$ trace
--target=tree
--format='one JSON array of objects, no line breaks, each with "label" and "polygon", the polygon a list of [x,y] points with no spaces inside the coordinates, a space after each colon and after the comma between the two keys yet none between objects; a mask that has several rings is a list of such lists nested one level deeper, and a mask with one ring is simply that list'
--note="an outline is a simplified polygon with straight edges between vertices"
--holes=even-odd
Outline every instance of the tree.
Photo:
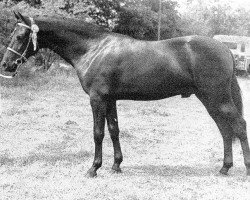
[{"label": "tree", "polygon": [[106,26],[105,27],[112,29],[116,20],[117,16],[118,18],[118,13],[121,9],[121,2],[123,1],[117,0],[88,0],[88,4],[93,6],[90,7],[88,14],[98,25]]},{"label": "tree", "polygon": [[217,34],[238,35],[248,35],[248,29],[250,21],[250,13],[243,8],[237,9],[236,10],[230,6],[230,0],[227,2],[219,0],[209,0],[205,1],[199,0],[193,0],[189,2],[186,11],[182,16],[182,31],[184,35],[193,34],[203,35],[212,37]]},{"label": "tree", "polygon": [[[138,39],[156,40],[157,38],[158,14],[158,13],[154,11],[158,11],[158,8],[156,6],[156,1],[142,0],[126,0],[120,10],[118,19],[115,27],[113,31],[119,33],[126,34]],[[170,38],[179,35],[177,26],[177,22],[179,19],[177,11],[175,9],[178,4],[174,1],[166,1],[166,0],[162,2],[162,27],[161,31],[162,39]]]},{"label": "tree", "polygon": [[1,59],[6,49],[6,47],[9,43],[11,38],[9,36],[11,35],[11,31],[12,31],[14,26],[14,22],[13,17],[9,11],[3,8],[2,9],[0,13],[0,59]]},{"label": "tree", "polygon": [[142,14],[139,10],[135,9],[132,9],[124,8],[122,12],[119,13],[119,18],[117,24],[113,30],[114,32],[123,34],[128,35],[134,38],[139,39],[155,40],[157,37],[157,21],[149,15],[145,13]]}]

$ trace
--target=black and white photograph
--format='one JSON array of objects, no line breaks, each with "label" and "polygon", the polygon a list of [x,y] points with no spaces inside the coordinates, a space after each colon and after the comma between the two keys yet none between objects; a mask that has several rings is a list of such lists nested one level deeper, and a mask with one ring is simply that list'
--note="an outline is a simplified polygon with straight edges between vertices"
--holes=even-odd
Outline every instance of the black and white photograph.
[{"label": "black and white photograph", "polygon": [[0,200],[250,200],[250,150],[249,146],[250,118],[250,0],[0,0]]}]

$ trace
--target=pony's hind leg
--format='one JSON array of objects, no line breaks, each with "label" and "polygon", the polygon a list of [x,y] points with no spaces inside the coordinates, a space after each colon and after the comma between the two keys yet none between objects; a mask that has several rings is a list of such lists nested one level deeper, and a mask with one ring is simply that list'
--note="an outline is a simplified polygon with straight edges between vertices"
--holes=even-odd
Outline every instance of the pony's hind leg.
[{"label": "pony's hind leg", "polygon": [[223,166],[219,172],[223,174],[227,174],[228,170],[233,166],[232,147],[232,138],[234,135],[240,139],[244,156],[245,163],[247,170],[247,175],[250,175],[250,153],[249,148],[246,131],[246,123],[237,109],[235,105],[229,92],[225,89],[221,94],[214,92],[209,94],[209,93],[198,94],[197,96],[202,102],[205,106],[209,113],[216,123],[221,133],[223,138],[224,148],[224,161]]},{"label": "pony's hind leg", "polygon": [[230,125],[232,129],[233,133],[240,141],[243,153],[244,161],[246,168],[247,172],[247,176],[250,176],[250,151],[249,146],[246,129],[246,123],[242,116],[237,112],[237,109],[235,112],[235,105],[233,108],[231,104],[227,104],[229,105],[224,105],[222,110],[224,110],[224,115],[228,117],[228,122]]},{"label": "pony's hind leg", "polygon": [[233,165],[233,160],[232,145],[233,133],[232,129],[225,118],[223,116],[223,112],[219,114],[220,113],[213,112],[213,109],[208,109],[208,111],[211,117],[213,118],[219,129],[223,139],[224,151],[224,156],[223,165],[219,172],[222,174],[227,175],[227,174],[229,170]]},{"label": "pony's hind leg", "polygon": [[228,171],[233,165],[233,152],[232,148],[233,140],[233,133],[232,129],[228,124],[226,120],[219,116],[213,115],[213,113],[210,114],[210,115],[214,120],[219,129],[223,139],[224,152],[224,156],[223,165],[219,172],[222,174],[227,175]]},{"label": "pony's hind leg", "polygon": [[221,174],[227,175],[229,170],[233,165],[233,157],[232,148],[233,134],[232,129],[228,124],[226,121],[226,120],[221,117],[218,117],[214,116],[211,118],[213,118],[217,125],[221,133],[223,139],[224,151],[224,158],[223,165],[220,171]]},{"label": "pony's hind leg", "polygon": [[235,132],[236,137],[238,137],[240,141],[243,153],[244,161],[244,163],[246,167],[247,172],[247,176],[250,176],[250,152],[248,140],[246,132],[246,123],[244,119],[242,119],[244,118],[236,120],[234,123],[232,123],[234,134]]},{"label": "pony's hind leg", "polygon": [[112,170],[114,170],[114,172],[121,172],[120,165],[123,159],[119,139],[119,132],[118,121],[116,105],[116,101],[110,101],[108,104],[106,116],[108,127],[108,131],[109,129],[111,139],[113,143],[114,153],[114,163],[112,167]]}]

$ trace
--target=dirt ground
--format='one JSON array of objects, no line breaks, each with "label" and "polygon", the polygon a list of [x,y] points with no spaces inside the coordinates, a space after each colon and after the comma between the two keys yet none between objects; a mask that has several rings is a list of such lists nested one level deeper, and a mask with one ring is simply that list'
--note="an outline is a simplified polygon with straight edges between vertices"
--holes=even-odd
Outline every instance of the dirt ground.
[{"label": "dirt ground", "polygon": [[[110,199],[131,200],[196,199],[234,199],[245,200],[250,199],[250,183],[246,176],[242,153],[238,141],[234,145],[234,166],[230,171],[229,176],[222,176],[217,173],[222,165],[223,153],[222,139],[217,128],[201,103],[193,96],[187,99],[183,99],[179,96],[159,101],[146,102],[124,101],[118,101],[118,110],[122,151],[123,149],[124,160],[121,166],[124,173],[112,175],[111,170],[113,159],[112,145],[107,129],[104,141],[103,150],[103,165],[98,172],[98,177],[91,179],[85,177],[85,173],[91,165],[93,160],[94,147],[92,129],[92,115],[88,97],[82,90],[77,78],[73,75],[68,76],[64,75],[56,76],[51,75],[46,78],[36,77],[28,81],[19,80],[1,80],[0,151],[0,200],[24,199],[77,200]],[[246,121],[250,124],[250,83],[250,79],[239,79],[243,91]]]}]

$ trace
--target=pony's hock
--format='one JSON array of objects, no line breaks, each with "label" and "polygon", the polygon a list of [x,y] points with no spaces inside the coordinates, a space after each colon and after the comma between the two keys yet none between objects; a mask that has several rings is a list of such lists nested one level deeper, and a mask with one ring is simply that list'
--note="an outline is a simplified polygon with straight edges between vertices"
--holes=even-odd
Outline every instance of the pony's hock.
[{"label": "pony's hock", "polygon": [[240,140],[248,176],[250,176],[250,153],[246,130],[246,123],[242,116],[242,101],[240,89],[234,71],[235,64],[234,59],[230,51],[225,45],[210,38],[197,36],[180,37],[161,41],[144,41],[136,40],[127,36],[110,32],[104,28],[81,21],[72,19],[29,18],[17,13],[16,17],[18,22],[12,35],[12,39],[1,63],[5,71],[16,73],[18,66],[37,52],[38,48],[48,48],[53,50],[74,67],[80,80],[83,89],[90,97],[90,103],[92,108],[94,121],[94,131],[95,153],[93,164],[86,174],[91,177],[96,176],[98,168],[102,166],[102,145],[106,120],[113,144],[114,152],[114,163],[112,169],[117,172],[121,172],[120,165],[123,159],[119,138],[119,131],[116,104],[117,100],[125,99],[134,100],[156,100],[178,95],[185,97],[195,94],[204,105],[210,115],[216,123],[223,137],[224,149],[224,162],[220,172],[226,175],[233,164],[232,149],[232,139],[234,135]]}]

